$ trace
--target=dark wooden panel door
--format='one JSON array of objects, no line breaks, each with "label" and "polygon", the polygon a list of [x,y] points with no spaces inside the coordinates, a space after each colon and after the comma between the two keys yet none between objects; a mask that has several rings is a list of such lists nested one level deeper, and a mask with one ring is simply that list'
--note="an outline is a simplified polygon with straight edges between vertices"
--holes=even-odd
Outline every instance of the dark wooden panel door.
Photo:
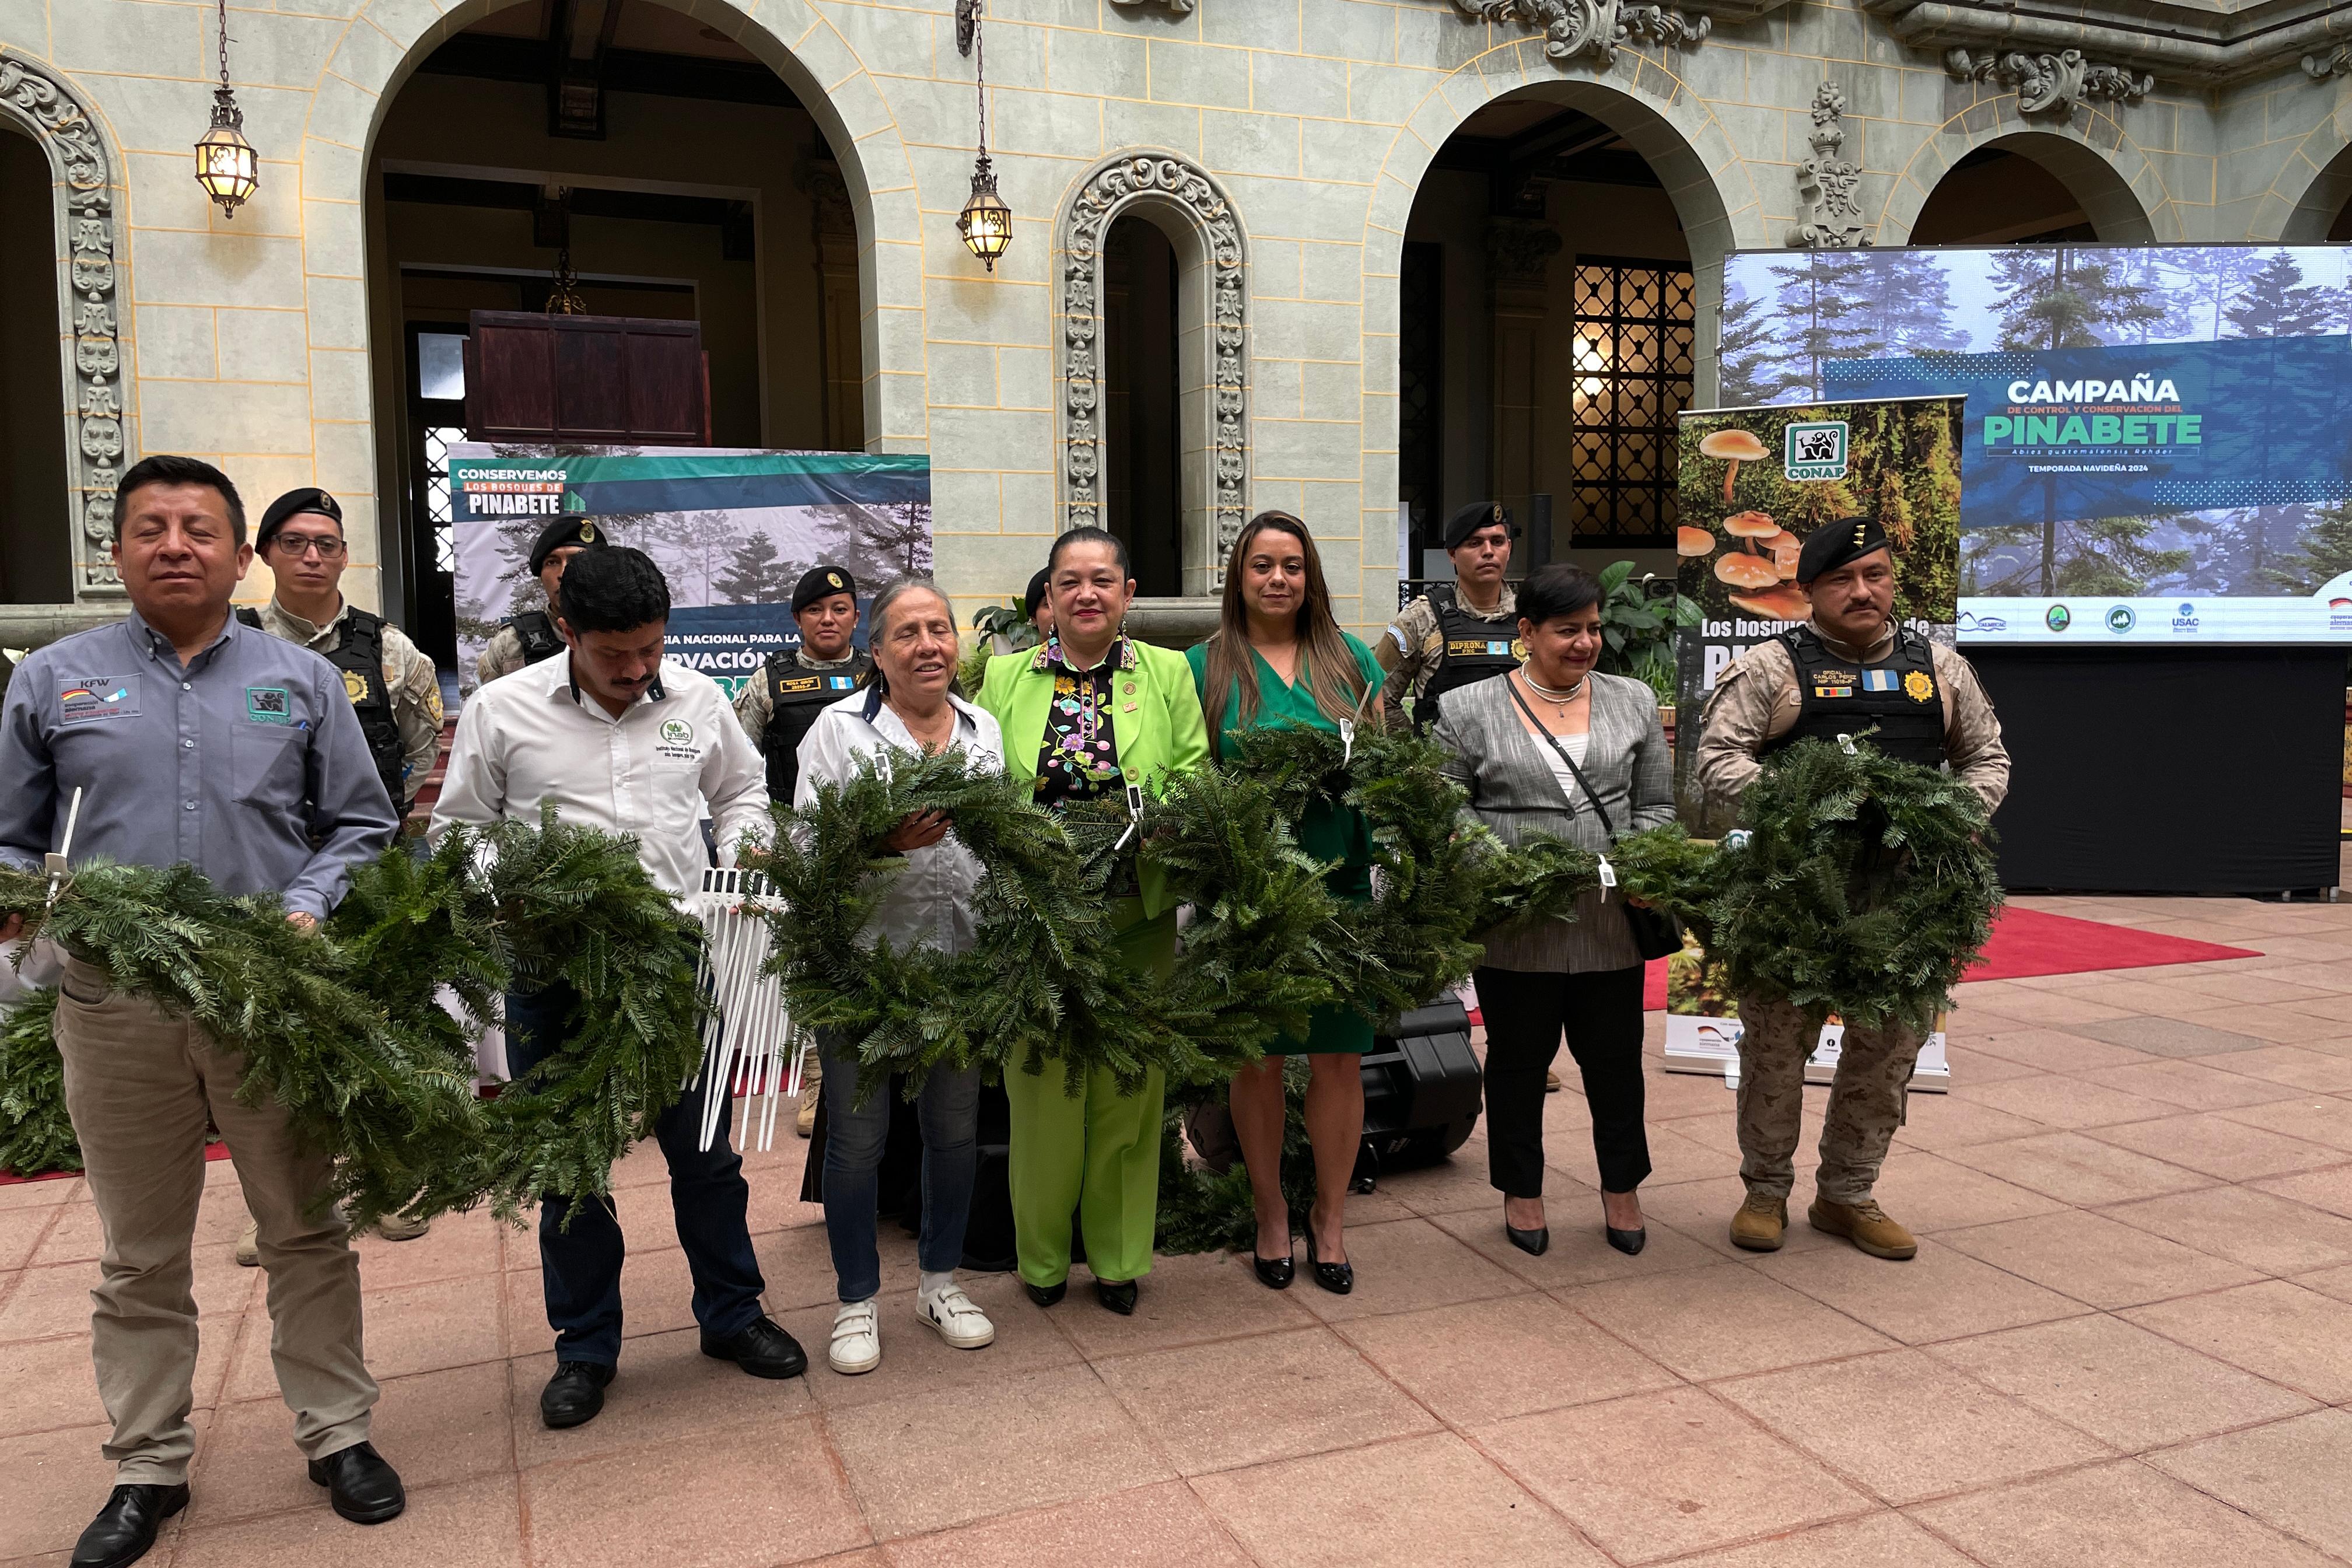
[{"label": "dark wooden panel door", "polygon": [[616,445],[699,445],[708,437],[708,391],[697,323],[632,318],[542,315],[526,312],[476,311],[471,318],[472,344],[467,394],[467,435],[476,441],[540,441]]}]

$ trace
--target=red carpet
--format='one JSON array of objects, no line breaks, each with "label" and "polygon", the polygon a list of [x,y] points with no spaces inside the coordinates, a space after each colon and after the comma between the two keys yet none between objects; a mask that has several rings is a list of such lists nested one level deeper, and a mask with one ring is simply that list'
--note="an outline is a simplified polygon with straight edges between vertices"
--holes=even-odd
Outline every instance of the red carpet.
[{"label": "red carpet", "polygon": [[[1990,938],[1966,978],[1980,981],[2157,966],[2262,955],[2258,952],[2012,907],[1996,918]],[[1647,966],[1644,1008],[1663,1011],[1666,1001],[1665,960]]]},{"label": "red carpet", "polygon": [[[0,1170],[0,1185],[16,1184],[27,1182],[66,1179],[81,1173],[78,1172],[52,1172],[31,1176],[23,1176],[5,1170]],[[206,1145],[205,1152],[207,1161],[224,1160],[229,1158],[229,1150],[224,1142],[213,1142]]]}]

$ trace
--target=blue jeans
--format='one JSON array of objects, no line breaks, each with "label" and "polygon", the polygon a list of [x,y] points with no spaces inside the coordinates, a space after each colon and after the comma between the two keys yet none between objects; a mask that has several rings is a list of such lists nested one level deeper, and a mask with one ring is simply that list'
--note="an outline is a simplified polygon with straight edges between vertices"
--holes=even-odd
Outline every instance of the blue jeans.
[{"label": "blue jeans", "polygon": [[[668,1166],[676,1227],[694,1283],[691,1310],[705,1333],[720,1338],[738,1333],[761,1317],[764,1284],[747,1230],[748,1186],[724,1121],[709,1151],[698,1148],[707,1080],[687,1093],[658,1120],[655,1132]],[[557,1359],[615,1365],[621,1347],[623,1320],[621,1278],[625,1247],[616,1215],[607,1199],[574,1207],[567,1198],[552,1194],[542,1195],[539,1235],[547,1318],[557,1333]],[[578,993],[562,982],[532,994],[509,993],[505,1000],[509,1073],[517,1078],[557,1049]]]},{"label": "blue jeans", "polygon": [[[826,1119],[823,1191],[827,1229],[841,1302],[863,1301],[879,1294],[880,1274],[877,1234],[877,1172],[884,1151],[890,1115],[887,1088],[877,1089],[862,1108],[857,1105],[858,1064],[844,1040],[828,1030],[818,1035],[824,1067],[822,1084]],[[932,1072],[915,1103],[922,1138],[922,1207],[918,1262],[924,1271],[953,1270],[961,1258],[974,1182],[980,1069]]]}]

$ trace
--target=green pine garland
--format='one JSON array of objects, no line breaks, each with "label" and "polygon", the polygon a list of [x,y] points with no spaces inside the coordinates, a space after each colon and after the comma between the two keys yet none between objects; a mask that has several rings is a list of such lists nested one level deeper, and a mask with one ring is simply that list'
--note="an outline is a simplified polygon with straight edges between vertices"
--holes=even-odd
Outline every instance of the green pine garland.
[{"label": "green pine garland", "polygon": [[1785,998],[1817,1017],[1833,1012],[1847,1023],[1874,1028],[1897,1022],[1925,1030],[1986,941],[2001,900],[1981,798],[1958,777],[1888,757],[1865,742],[1849,748],[1810,738],[1776,755],[1744,797],[1741,816],[1751,836],[1745,847],[1701,852],[1676,829],[1661,830],[1613,851],[1627,888],[1681,914],[1700,931],[1710,957],[1723,963],[1737,991]]},{"label": "green pine garland", "polygon": [[[1163,1121],[1155,1250],[1171,1255],[1255,1248],[1255,1200],[1246,1166],[1238,1159],[1222,1174],[1188,1161],[1183,1115],[1191,1103],[1227,1103],[1225,1086],[1205,1086],[1192,1096],[1171,1095]],[[1282,1163],[1284,1194],[1296,1228],[1299,1228],[1315,1198],[1315,1168],[1304,1119],[1304,1098],[1311,1073],[1307,1062],[1291,1058],[1285,1068],[1286,1113]]]},{"label": "green pine garland", "polygon": [[[275,898],[226,896],[186,864],[165,868],[89,863],[79,868],[50,911],[43,878],[0,868],[0,909],[106,973],[113,986],[194,1021],[244,1053],[241,1100],[282,1105],[298,1137],[337,1159],[330,1192],[358,1226],[396,1211],[422,1216],[485,1202],[509,1220],[545,1190],[581,1199],[609,1191],[610,1163],[674,1101],[699,1060],[698,928],[644,876],[632,840],[554,822],[551,809],[540,823],[453,830],[430,858],[417,861],[403,845],[354,871],[352,889],[321,931],[296,930]],[[535,989],[561,977],[581,991],[568,1047],[491,1103],[475,1097],[472,1037],[509,986]],[[37,1111],[54,1048],[37,1054],[11,1027],[5,1092]],[[445,984],[457,995],[469,1019],[454,1018],[436,1000]]]},{"label": "green pine garland", "polygon": [[25,1176],[82,1169],[83,1162],[65,1103],[61,1061],[53,1040],[52,1025],[58,993],[52,987],[35,988],[0,1010],[0,1170]]}]

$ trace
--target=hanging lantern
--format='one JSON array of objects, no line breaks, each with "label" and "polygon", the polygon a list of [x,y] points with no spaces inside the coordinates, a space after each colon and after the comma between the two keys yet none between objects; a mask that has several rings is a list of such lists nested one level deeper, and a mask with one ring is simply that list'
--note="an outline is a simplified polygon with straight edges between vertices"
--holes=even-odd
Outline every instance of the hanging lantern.
[{"label": "hanging lantern", "polygon": [[197,182],[229,218],[257,190],[257,153],[242,133],[242,113],[231,89],[228,67],[226,0],[218,0],[219,84],[215,90],[211,126],[194,144]]},{"label": "hanging lantern", "polygon": [[958,42],[961,52],[975,56],[978,93],[978,143],[971,195],[958,219],[958,228],[967,247],[992,273],[994,261],[1006,252],[1012,237],[1013,214],[998,192],[992,162],[988,153],[983,41],[981,33],[982,0],[958,0]]},{"label": "hanging lantern", "polygon": [[994,260],[1003,255],[1012,238],[1013,212],[999,195],[991,160],[983,152],[979,157],[971,181],[971,193],[959,217],[957,226],[968,248],[992,271]]}]

